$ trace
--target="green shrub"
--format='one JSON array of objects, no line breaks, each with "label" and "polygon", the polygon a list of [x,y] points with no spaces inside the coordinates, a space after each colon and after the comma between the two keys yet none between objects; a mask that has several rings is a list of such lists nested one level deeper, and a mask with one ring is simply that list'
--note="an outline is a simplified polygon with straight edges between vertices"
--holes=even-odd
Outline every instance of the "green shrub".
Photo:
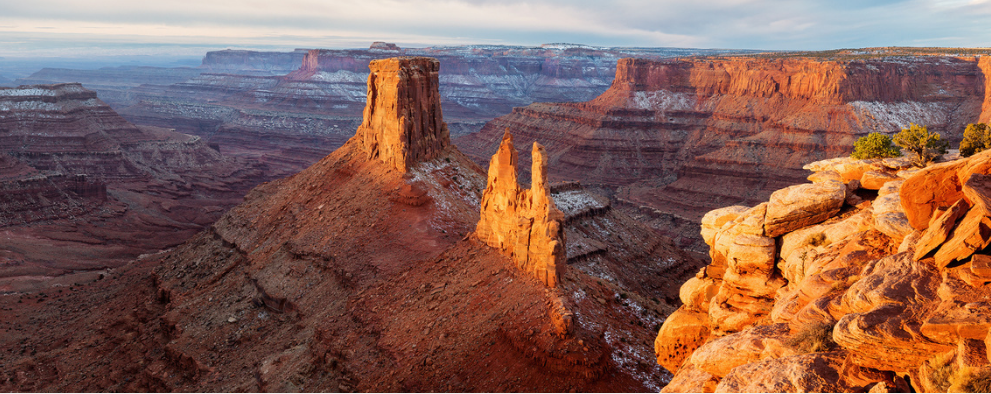
[{"label": "green shrub", "polygon": [[833,349],[838,346],[833,340],[832,336],[833,324],[821,323],[816,324],[810,324],[805,326],[792,338],[788,341],[788,345],[804,353],[825,352]]},{"label": "green shrub", "polygon": [[983,393],[991,393],[991,370],[972,368],[967,368],[963,371],[959,371],[950,378],[948,392]]},{"label": "green shrub", "polygon": [[827,238],[825,233],[821,232],[810,235],[806,239],[805,244],[815,247],[821,246],[827,244]]},{"label": "green shrub", "polygon": [[866,136],[859,138],[854,145],[854,151],[851,155],[852,158],[860,160],[864,159],[897,157],[902,155],[900,149],[892,144],[892,140],[889,136],[876,132],[872,132]]},{"label": "green shrub", "polygon": [[959,146],[961,156],[968,157],[980,152],[991,147],[991,127],[983,123],[969,124],[964,131],[963,138]]},{"label": "green shrub", "polygon": [[893,142],[897,145],[913,154],[912,160],[915,165],[919,167],[924,167],[947,152],[949,146],[948,142],[942,140],[940,134],[929,132],[927,126],[920,126],[910,122],[910,127],[894,135]]}]

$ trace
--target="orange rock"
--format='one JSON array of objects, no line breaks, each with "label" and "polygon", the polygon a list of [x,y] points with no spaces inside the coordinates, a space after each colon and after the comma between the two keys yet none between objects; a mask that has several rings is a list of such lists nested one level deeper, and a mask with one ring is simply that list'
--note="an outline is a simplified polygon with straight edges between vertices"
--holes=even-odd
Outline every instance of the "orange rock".
[{"label": "orange rock", "polygon": [[954,204],[940,215],[934,217],[933,221],[922,235],[916,244],[914,255],[914,259],[919,260],[927,254],[937,248],[946,240],[957,221],[961,217],[965,214],[970,206],[963,198]]},{"label": "orange rock", "polygon": [[965,166],[964,160],[944,163],[935,164],[919,171],[907,178],[901,186],[900,195],[900,201],[910,225],[915,229],[925,230],[935,209],[948,207],[963,197],[961,183],[956,172]]},{"label": "orange rock", "polygon": [[407,172],[414,164],[435,158],[450,144],[449,132],[441,111],[438,79],[439,63],[437,59],[422,57],[400,57],[370,61],[367,98],[363,121],[356,133],[369,158],[376,158],[390,164],[401,172]]},{"label": "orange rock", "polygon": [[980,254],[976,254],[972,256],[970,267],[970,270],[972,274],[987,281],[991,281],[991,256]]},{"label": "orange rock", "polygon": [[813,173],[813,174],[807,177],[808,180],[813,183],[823,183],[829,181],[836,181],[843,182],[843,178],[837,171],[829,169]]},{"label": "orange rock", "polygon": [[755,326],[739,332],[715,339],[701,346],[695,350],[691,357],[690,362],[699,368],[717,377],[727,376],[733,368],[763,359],[781,357],[786,347],[785,343],[789,337],[789,328],[787,324],[775,324]]},{"label": "orange rock", "polygon": [[860,367],[847,365],[847,352],[830,352],[828,353],[811,353],[761,361],[739,366],[721,380],[716,388],[716,392],[851,392],[866,391],[865,388],[877,382],[889,380],[892,374],[881,373]]},{"label": "orange rock", "polygon": [[985,303],[969,303],[961,307],[956,307],[938,312],[928,319],[920,328],[921,332],[927,337],[940,343],[949,344],[954,344],[963,339],[978,339],[982,340],[987,337],[991,328],[991,304]]},{"label": "orange rock", "polygon": [[661,393],[713,393],[720,379],[690,364],[689,364],[677,372],[669,383],[661,391]]},{"label": "orange rock", "polygon": [[683,306],[667,317],[660,329],[654,343],[654,348],[658,364],[673,373],[678,372],[687,358],[701,345],[709,338],[709,330],[708,314],[689,310]]},{"label": "orange rock", "polygon": [[681,300],[684,306],[690,310],[707,313],[709,302],[717,293],[720,285],[713,278],[707,277],[692,277],[681,286],[679,294]]},{"label": "orange rock", "polygon": [[866,172],[865,172],[860,180],[860,187],[864,189],[873,190],[880,190],[886,183],[899,180],[900,178],[894,174],[883,171],[871,170]]},{"label": "orange rock", "polygon": [[532,154],[532,189],[521,189],[517,181],[517,155],[512,143],[512,137],[507,130],[499,149],[493,156],[489,166],[488,183],[482,197],[480,219],[476,228],[476,236],[488,245],[498,249],[511,258],[519,269],[532,275],[550,287],[556,287],[561,269],[565,268],[565,240],[561,225],[565,215],[555,207],[547,185],[545,151],[541,145],[534,143]]},{"label": "orange rock", "polygon": [[836,308],[839,313],[845,313],[833,329],[834,342],[850,351],[851,360],[857,365],[891,371],[908,371],[933,355],[947,350],[948,346],[931,341],[919,331],[919,327],[928,313],[933,310],[940,301],[936,294],[940,281],[940,276],[930,262],[915,262],[907,252],[868,263],[861,273],[861,278],[845,292]]},{"label": "orange rock", "polygon": [[764,224],[766,236],[775,237],[797,229],[822,222],[838,213],[843,204],[846,197],[846,186],[839,182],[826,182],[817,184],[805,184],[792,186],[776,191],[771,195]]}]

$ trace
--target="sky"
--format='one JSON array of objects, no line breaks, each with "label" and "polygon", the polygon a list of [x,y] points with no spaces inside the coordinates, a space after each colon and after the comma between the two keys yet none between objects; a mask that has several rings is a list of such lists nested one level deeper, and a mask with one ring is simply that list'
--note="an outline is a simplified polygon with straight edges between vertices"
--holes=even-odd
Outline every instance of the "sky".
[{"label": "sky", "polygon": [[991,47],[991,0],[841,0],[821,1],[799,0],[529,0],[525,1],[465,0],[428,1],[366,0],[289,0],[247,1],[219,0],[169,0],[147,1],[125,0],[3,0],[0,4],[0,56],[201,55],[207,50],[230,48],[289,50],[296,48],[366,48],[373,41],[385,41],[408,47],[474,44],[527,45],[562,42],[605,46],[677,47],[786,50],[814,50],[886,46]]}]

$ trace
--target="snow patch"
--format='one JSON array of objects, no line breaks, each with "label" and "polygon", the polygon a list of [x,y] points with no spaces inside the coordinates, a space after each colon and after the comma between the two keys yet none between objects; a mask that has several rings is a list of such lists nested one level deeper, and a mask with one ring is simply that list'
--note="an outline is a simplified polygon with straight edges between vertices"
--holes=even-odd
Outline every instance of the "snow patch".
[{"label": "snow patch", "polygon": [[677,93],[665,90],[659,90],[655,91],[640,91],[634,92],[631,104],[636,108],[657,111],[682,111],[691,110],[697,105],[697,98],[695,95],[686,93]]}]

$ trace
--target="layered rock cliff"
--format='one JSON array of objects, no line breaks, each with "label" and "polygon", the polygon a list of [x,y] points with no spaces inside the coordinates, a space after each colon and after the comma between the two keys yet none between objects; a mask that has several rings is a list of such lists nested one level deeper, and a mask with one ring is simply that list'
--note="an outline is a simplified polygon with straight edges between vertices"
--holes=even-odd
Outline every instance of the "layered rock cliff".
[{"label": "layered rock cliff", "polygon": [[[517,267],[511,258],[469,234],[478,227],[485,172],[450,144],[441,144],[439,153],[399,168],[381,155],[370,159],[363,140],[371,134],[378,142],[403,113],[391,112],[398,118],[384,119],[309,168],[293,176],[258,186],[217,222],[182,245],[107,274],[109,278],[47,297],[0,297],[0,306],[13,312],[0,323],[2,356],[6,367],[0,373],[0,387],[6,390],[255,391],[657,391],[667,379],[653,360],[648,339],[677,301],[673,285],[699,268],[699,261],[646,229],[576,183],[548,187],[538,181],[533,187],[541,192],[526,201],[541,205],[544,213],[559,205],[560,231],[575,241],[564,249],[565,264],[554,289]],[[417,67],[437,63],[396,59],[399,69],[381,69],[369,85],[380,89],[376,99],[390,97],[397,101],[382,105],[422,112],[412,117],[426,119],[436,114],[437,95],[416,95],[414,104],[398,91],[437,90],[433,79],[399,78],[418,73]],[[427,128],[435,134],[415,136],[440,142],[440,128]],[[401,81],[407,87],[374,83],[383,80]]]},{"label": "layered rock cliff", "polygon": [[522,189],[517,180],[517,153],[512,143],[512,135],[507,131],[499,148],[490,163],[487,186],[482,196],[480,219],[475,233],[479,239],[509,256],[520,269],[533,275],[549,287],[555,287],[565,266],[565,241],[561,226],[565,216],[555,205],[547,184],[545,151],[541,145],[534,143],[532,151],[533,174],[531,189]]},{"label": "layered rock cliff", "polygon": [[439,63],[435,59],[420,57],[403,57],[373,61],[368,65],[371,71],[368,80],[368,94],[362,123],[355,135],[361,142],[369,158],[382,160],[402,172],[408,171],[412,165],[436,158],[450,143],[450,135],[442,116],[438,79]]},{"label": "layered rock cliff", "polygon": [[844,391],[898,392],[909,390],[931,392],[984,391],[991,368],[985,344],[991,316],[985,305],[989,296],[986,247],[991,244],[990,187],[991,154],[984,153],[971,157],[911,170],[904,159],[867,160],[835,159],[810,164],[812,182],[775,191],[769,201],[752,207],[734,206],[710,211],[702,220],[702,235],[710,249],[711,263],[681,287],[682,307],[665,321],[654,343],[659,363],[676,374],[664,392],[761,391],[839,392]]},{"label": "layered rock cliff", "polygon": [[207,53],[200,67],[167,69],[124,67],[90,70],[45,69],[18,82],[24,84],[82,82],[132,123],[170,128],[199,136],[223,152],[265,163],[270,169],[272,179],[290,175],[308,166],[342,145],[362,122],[362,112],[367,98],[365,82],[369,74],[368,62],[398,55],[435,57],[440,61],[439,88],[451,134],[462,135],[479,130],[488,120],[535,101],[582,101],[591,99],[607,89],[614,74],[616,59],[626,56],[657,58],[726,52],[717,50],[662,48],[605,48],[563,44],[538,47],[471,46],[353,50],[298,49],[292,52],[267,52],[228,50]]},{"label": "layered rock cliff", "polygon": [[[497,147],[503,129],[510,126],[523,144],[540,139],[547,148],[552,179],[577,179],[614,190],[617,201],[654,218],[654,226],[665,228],[674,236],[697,224],[705,212],[720,206],[738,203],[752,205],[766,199],[776,189],[803,181],[802,164],[849,153],[856,138],[873,131],[892,133],[911,122],[923,124],[957,142],[965,125],[977,121],[986,98],[984,60],[943,56],[927,56],[849,60],[826,60],[805,58],[741,57],[718,59],[702,58],[667,61],[623,59],[618,62],[616,77],[610,89],[595,99],[584,103],[533,104],[491,121],[478,133],[458,138],[455,142],[477,161],[485,163],[486,152]],[[683,239],[683,245],[700,250],[703,244],[697,239]]]},{"label": "layered rock cliff", "polygon": [[255,165],[226,157],[207,146],[200,138],[153,127],[137,127],[122,118],[90,91],[77,84],[56,84],[0,88],[0,187],[4,192],[0,197],[0,226],[6,230],[3,263],[0,267],[0,288],[7,291],[20,289],[19,278],[35,283],[44,282],[46,277],[81,270],[118,266],[141,254],[178,244],[214,220],[260,178],[262,171]]}]

